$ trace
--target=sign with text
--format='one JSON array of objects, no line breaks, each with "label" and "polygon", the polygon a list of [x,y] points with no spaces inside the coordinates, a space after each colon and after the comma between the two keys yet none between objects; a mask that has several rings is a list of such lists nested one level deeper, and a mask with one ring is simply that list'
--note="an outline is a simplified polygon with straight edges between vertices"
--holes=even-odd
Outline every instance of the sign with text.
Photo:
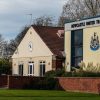
[{"label": "sign with text", "polygon": [[66,23],[65,26],[65,31],[74,30],[86,28],[90,27],[99,26],[100,26],[100,17],[96,18],[94,18],[80,21],[73,22],[71,23]]}]

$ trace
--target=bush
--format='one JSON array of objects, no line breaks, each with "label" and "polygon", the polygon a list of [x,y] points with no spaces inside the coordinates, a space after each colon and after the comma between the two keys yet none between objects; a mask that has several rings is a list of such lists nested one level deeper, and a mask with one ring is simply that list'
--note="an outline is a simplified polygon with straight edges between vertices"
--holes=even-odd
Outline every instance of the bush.
[{"label": "bush", "polygon": [[82,77],[100,77],[100,73],[87,72],[83,72],[82,75]]},{"label": "bush", "polygon": [[56,77],[61,77],[65,72],[65,70],[63,69],[59,69],[55,71],[51,70],[53,71],[49,71],[45,73],[45,77],[49,78],[47,77],[51,78]]},{"label": "bush", "polygon": [[90,72],[95,73],[100,73],[100,63],[98,63],[95,65],[94,66],[93,62],[88,63],[87,65],[83,62],[82,61],[79,65],[81,70],[86,71],[84,72],[88,72],[92,73]]},{"label": "bush", "polygon": [[100,77],[100,72],[95,72],[85,71],[80,68],[81,69],[77,69],[75,70],[70,72],[66,72],[62,69],[63,70],[50,71],[48,71],[45,75],[46,78],[50,78],[59,77]]},{"label": "bush", "polygon": [[72,72],[66,72],[61,76],[64,77],[72,77],[72,75],[73,77]]},{"label": "bush", "polygon": [[61,77],[65,72],[65,70],[63,69],[59,69],[57,70],[56,71],[56,77]]},{"label": "bush", "polygon": [[56,76],[56,71],[51,70],[51,71],[46,72],[44,76],[48,78],[52,78]]},{"label": "bush", "polygon": [[11,73],[11,64],[8,60],[4,59],[0,59],[0,75],[5,74],[6,74],[6,75]]},{"label": "bush", "polygon": [[66,73],[64,77],[100,77],[100,73],[87,72],[83,72],[85,71],[81,72],[83,71],[79,72],[74,72]]}]

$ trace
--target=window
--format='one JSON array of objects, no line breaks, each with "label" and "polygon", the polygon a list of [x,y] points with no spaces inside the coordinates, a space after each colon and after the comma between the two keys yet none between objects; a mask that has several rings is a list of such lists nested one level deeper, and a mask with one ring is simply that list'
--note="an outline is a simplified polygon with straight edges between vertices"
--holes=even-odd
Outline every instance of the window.
[{"label": "window", "polygon": [[33,46],[32,42],[29,42],[28,47],[30,52],[32,52],[33,48]]},{"label": "window", "polygon": [[45,73],[45,61],[40,61],[40,66],[39,64],[40,68],[40,76],[43,77]]},{"label": "window", "polygon": [[82,31],[80,30],[76,30],[78,31],[72,31],[73,39],[73,44],[72,42],[73,46],[79,46],[83,44],[83,38]]},{"label": "window", "polygon": [[34,62],[29,62],[28,69],[28,74],[29,76],[33,76],[34,74]]},{"label": "window", "polygon": [[83,52],[82,47],[76,47],[75,50],[75,56],[82,56],[83,54]]},{"label": "window", "polygon": [[20,64],[19,67],[19,75],[22,76],[23,76],[23,64]]},{"label": "window", "polygon": [[71,34],[71,66],[72,66],[75,67],[73,66],[78,67],[78,65],[83,59],[83,30],[74,30],[76,31],[72,31]]}]

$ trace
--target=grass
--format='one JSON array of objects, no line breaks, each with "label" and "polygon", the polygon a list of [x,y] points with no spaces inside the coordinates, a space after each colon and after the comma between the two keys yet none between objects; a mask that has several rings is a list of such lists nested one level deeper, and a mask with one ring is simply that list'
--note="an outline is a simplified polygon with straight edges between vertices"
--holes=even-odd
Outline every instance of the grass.
[{"label": "grass", "polygon": [[61,91],[52,91],[38,90],[0,90],[0,100],[75,100],[79,99],[80,100],[100,100],[100,96],[96,94],[92,94],[80,93],[76,93]]}]

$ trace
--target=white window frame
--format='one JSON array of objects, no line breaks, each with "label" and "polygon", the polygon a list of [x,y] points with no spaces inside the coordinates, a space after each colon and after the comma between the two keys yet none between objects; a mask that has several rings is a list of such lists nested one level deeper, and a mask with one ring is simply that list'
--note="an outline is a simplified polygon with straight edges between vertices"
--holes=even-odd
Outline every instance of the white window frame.
[{"label": "white window frame", "polygon": [[[34,62],[30,62],[32,63],[28,63],[28,74],[29,76],[33,76],[34,74]],[[30,66],[32,66],[32,75],[30,72]]]}]

